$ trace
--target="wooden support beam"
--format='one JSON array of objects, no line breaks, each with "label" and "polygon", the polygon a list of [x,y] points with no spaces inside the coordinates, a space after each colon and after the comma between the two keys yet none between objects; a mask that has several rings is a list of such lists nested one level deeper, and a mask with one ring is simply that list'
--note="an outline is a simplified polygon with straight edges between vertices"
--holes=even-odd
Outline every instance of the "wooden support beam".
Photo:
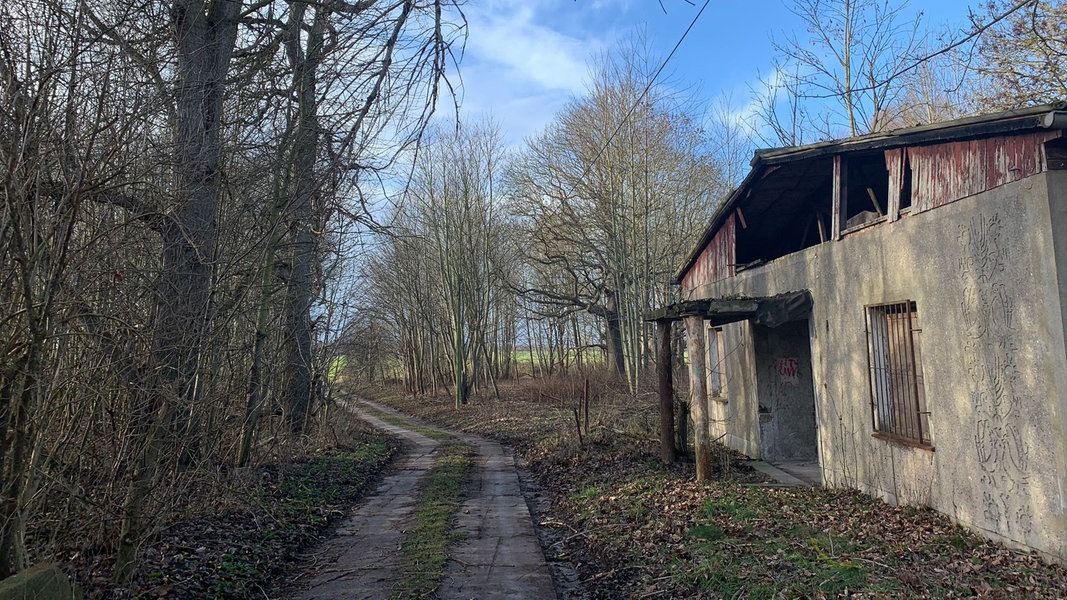
[{"label": "wooden support beam", "polygon": [[747,229],[747,222],[742,211],[741,207],[736,207],[735,211],[739,220],[742,229]]},{"label": "wooden support beam", "polygon": [[831,237],[835,241],[840,240],[842,231],[845,227],[845,222],[847,218],[847,162],[841,154],[833,156],[833,181],[832,204]]},{"label": "wooden support beam", "polygon": [[706,299],[678,302],[644,314],[644,321],[678,320],[688,315],[698,315],[715,321],[719,324],[744,319],[753,315],[758,306],[758,300],[750,298],[740,299],[713,299]]},{"label": "wooden support beam", "polygon": [[873,188],[867,186],[866,190],[878,217],[882,217],[886,215],[878,203],[878,199],[876,193]]},{"label": "wooden support beam", "polygon": [[666,464],[674,464],[676,457],[674,419],[673,354],[671,346],[672,321],[660,321],[656,323],[657,339],[657,365],[660,423],[661,459]]},{"label": "wooden support beam", "polygon": [[700,316],[686,316],[685,321],[688,344],[690,387],[690,408],[694,425],[694,451],[696,463],[696,481],[701,482],[708,481],[711,476],[711,451],[709,439],[710,430],[708,421],[707,380],[705,369],[705,346],[704,319]]}]

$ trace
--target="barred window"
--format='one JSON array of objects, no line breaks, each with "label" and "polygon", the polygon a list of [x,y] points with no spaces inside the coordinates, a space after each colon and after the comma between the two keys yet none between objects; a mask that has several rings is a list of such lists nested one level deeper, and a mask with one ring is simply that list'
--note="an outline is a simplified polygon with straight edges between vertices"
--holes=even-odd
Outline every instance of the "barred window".
[{"label": "barred window", "polygon": [[725,366],[725,346],[722,328],[709,326],[706,330],[705,340],[706,346],[706,366],[708,397],[714,399],[725,400],[727,396]]},{"label": "barred window", "polygon": [[919,319],[914,300],[866,307],[870,388],[873,425],[875,433],[928,447],[931,443],[922,369]]}]

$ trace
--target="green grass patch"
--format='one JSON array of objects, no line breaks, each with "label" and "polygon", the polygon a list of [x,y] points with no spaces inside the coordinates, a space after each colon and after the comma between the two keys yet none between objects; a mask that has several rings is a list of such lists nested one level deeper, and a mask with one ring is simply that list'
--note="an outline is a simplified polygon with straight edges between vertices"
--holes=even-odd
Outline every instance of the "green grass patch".
[{"label": "green grass patch", "polygon": [[336,382],[349,363],[348,356],[346,355],[339,355],[331,358],[327,366],[327,379],[332,382]]},{"label": "green grass patch", "polygon": [[601,488],[595,485],[591,485],[586,487],[571,494],[571,499],[578,501],[587,501],[594,500],[601,495]]},{"label": "green grass patch", "polygon": [[714,523],[698,525],[689,530],[686,537],[699,540],[712,541],[721,539],[725,537],[725,533],[721,527]]},{"label": "green grass patch", "polygon": [[340,451],[315,457],[286,468],[272,495],[281,511],[283,520],[303,524],[318,525],[326,522],[335,508],[343,504],[352,494],[354,486],[362,486],[366,478],[369,466],[383,463],[392,452],[387,442],[383,440],[376,440],[349,451]]},{"label": "green grass patch", "polygon": [[[687,530],[686,539],[696,562],[676,572],[676,581],[694,590],[730,597],[762,598],[781,597],[830,597],[867,588],[870,568],[857,557],[870,545],[847,535],[813,525],[805,519],[815,515],[806,510],[821,511],[820,492],[779,492],[772,490],[724,485],[703,504],[697,524]],[[799,505],[798,500],[812,501],[812,506]]]},{"label": "green grass patch", "polygon": [[[546,352],[534,349],[520,348],[513,353],[513,360],[518,372],[528,375],[538,371],[548,364],[563,362],[572,367],[576,366],[579,358],[578,353],[573,348],[565,350],[563,355],[558,354],[552,355]],[[581,351],[581,362],[584,368],[597,368],[602,366],[606,363],[603,351],[586,348]]]},{"label": "green grass patch", "polygon": [[437,588],[444,572],[450,546],[459,539],[452,526],[453,519],[464,496],[464,487],[473,467],[474,448],[469,444],[453,441],[443,444],[433,467],[428,474],[415,514],[415,524],[401,544],[401,549],[408,558],[403,577],[398,584],[397,592],[400,597],[407,598],[428,596]]},{"label": "green grass patch", "polygon": [[[228,599],[247,598],[261,595],[261,591],[277,573],[290,565],[292,553],[310,542],[324,531],[331,520],[339,516],[363,495],[372,476],[380,470],[394,453],[394,445],[385,437],[372,434],[366,439],[291,463],[260,467],[257,483],[238,497],[244,505],[221,514],[174,526],[172,536],[193,535],[205,528],[209,532],[180,546],[161,551],[172,557],[167,569],[158,569],[149,573],[144,586],[172,589],[177,596]],[[200,546],[198,552],[188,552],[185,548]],[[166,545],[171,542],[165,537],[159,544]]]},{"label": "green grass patch", "polygon": [[452,440],[453,436],[448,433],[413,423],[407,420],[380,410],[362,402],[356,401],[354,403],[358,405],[360,409],[389,424],[419,433],[425,436],[440,442],[446,442]]}]

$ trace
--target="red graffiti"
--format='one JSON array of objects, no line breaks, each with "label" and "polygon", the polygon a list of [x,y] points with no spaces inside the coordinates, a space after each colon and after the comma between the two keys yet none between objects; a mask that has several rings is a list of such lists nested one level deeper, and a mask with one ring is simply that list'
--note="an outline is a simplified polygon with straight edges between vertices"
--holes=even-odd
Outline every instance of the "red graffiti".
[{"label": "red graffiti", "polygon": [[782,383],[794,385],[798,385],[800,373],[798,358],[782,358],[777,360],[776,365],[776,369]]}]

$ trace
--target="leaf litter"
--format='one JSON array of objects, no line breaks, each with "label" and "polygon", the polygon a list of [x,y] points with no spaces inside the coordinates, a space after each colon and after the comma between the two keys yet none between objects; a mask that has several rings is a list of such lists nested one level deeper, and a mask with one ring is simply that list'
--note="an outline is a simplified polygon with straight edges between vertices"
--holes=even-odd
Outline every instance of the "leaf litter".
[{"label": "leaf litter", "polygon": [[501,384],[501,399],[477,397],[457,411],[448,398],[414,398],[397,389],[364,391],[369,397],[430,421],[492,438],[511,445],[551,502],[539,515],[541,529],[555,530],[545,554],[552,560],[569,560],[577,571],[582,590],[569,596],[591,598],[1067,598],[1067,570],[1030,553],[1006,548],[953,524],[946,516],[924,507],[894,507],[855,490],[765,487],[766,477],[743,464],[744,457],[721,446],[716,449],[714,481],[698,485],[690,461],[664,467],[659,461],[654,396],[632,400],[608,381],[593,381],[592,424],[579,445],[573,409],[581,404],[581,380],[527,381]]}]

